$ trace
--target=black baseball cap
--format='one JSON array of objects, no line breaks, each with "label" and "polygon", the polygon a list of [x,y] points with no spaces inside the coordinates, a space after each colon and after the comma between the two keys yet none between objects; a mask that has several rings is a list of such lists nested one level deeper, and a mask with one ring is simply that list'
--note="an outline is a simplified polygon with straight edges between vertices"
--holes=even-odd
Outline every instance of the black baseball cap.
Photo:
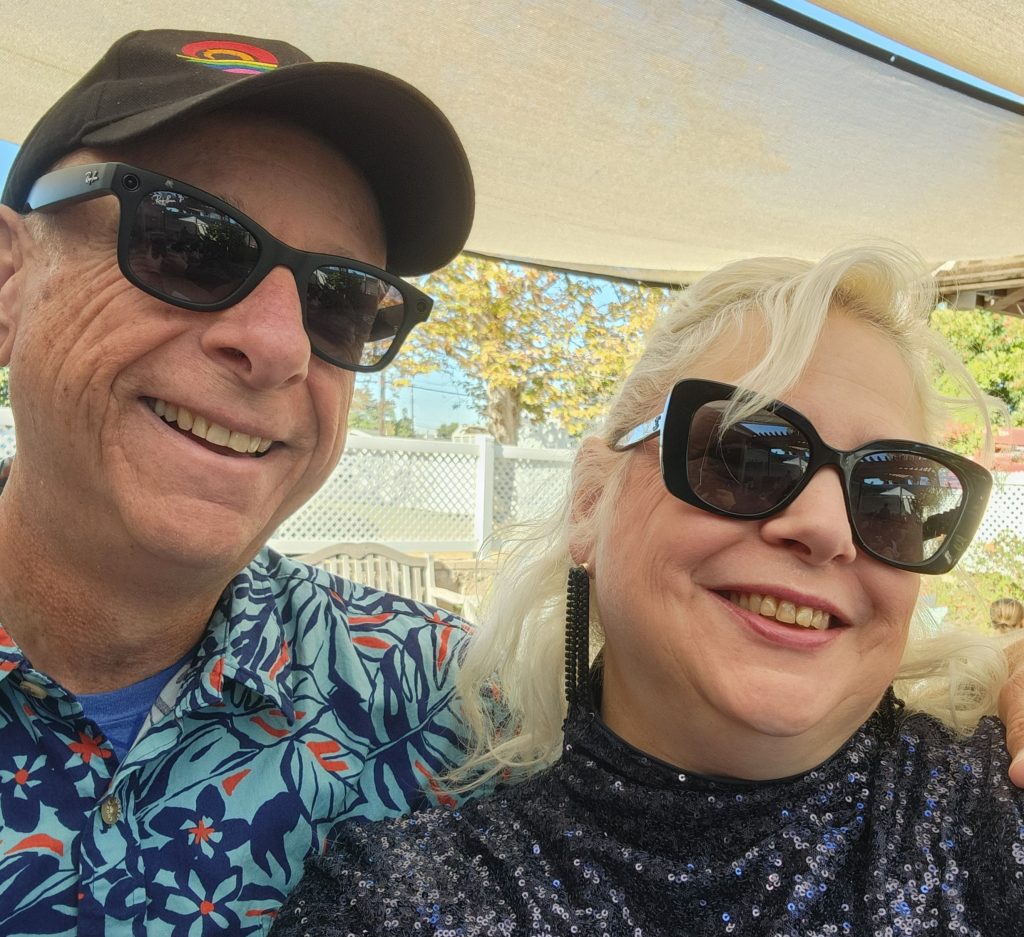
[{"label": "black baseball cap", "polygon": [[317,62],[287,42],[205,31],[151,30],[133,32],[116,41],[99,62],[43,115],[22,144],[10,169],[1,201],[20,212],[34,182],[59,158],[80,147],[114,147],[160,129],[170,129],[189,118],[235,106],[287,118],[310,128],[335,146],[362,171],[376,197],[384,219],[389,270],[400,275],[422,274],[443,266],[461,250],[469,234],[474,210],[474,188],[468,160],[454,129],[436,105],[411,85],[387,73],[355,64]]}]

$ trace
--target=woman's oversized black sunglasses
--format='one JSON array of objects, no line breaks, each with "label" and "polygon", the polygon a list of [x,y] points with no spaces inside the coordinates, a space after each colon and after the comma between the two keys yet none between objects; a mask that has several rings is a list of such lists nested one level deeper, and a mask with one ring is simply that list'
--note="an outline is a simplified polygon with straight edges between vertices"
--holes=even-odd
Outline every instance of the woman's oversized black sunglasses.
[{"label": "woman's oversized black sunglasses", "polygon": [[727,418],[730,403],[740,390],[732,385],[692,378],[676,383],[660,416],[625,433],[613,446],[619,452],[659,436],[661,468],[667,490],[680,500],[714,514],[737,519],[760,520],[778,514],[794,501],[820,468],[833,465],[841,476],[846,509],[855,542],[867,553],[891,567],[936,575],[950,570],[965,552],[981,521],[992,484],[990,472],[968,459],[935,446],[911,441],[885,439],[871,442],[849,452],[826,445],[806,416],[776,400],[734,423]]},{"label": "woman's oversized black sunglasses", "polygon": [[27,208],[38,211],[111,194],[119,198],[120,210],[117,256],[122,275],[139,289],[178,308],[203,312],[220,311],[242,300],[277,266],[286,266],[294,276],[300,299],[304,327],[314,354],[333,365],[352,371],[376,371],[391,362],[414,325],[427,320],[433,301],[414,286],[378,267],[345,257],[305,252],[286,245],[231,205],[199,189],[158,174],[114,161],[63,168],[39,178],[28,195]]}]

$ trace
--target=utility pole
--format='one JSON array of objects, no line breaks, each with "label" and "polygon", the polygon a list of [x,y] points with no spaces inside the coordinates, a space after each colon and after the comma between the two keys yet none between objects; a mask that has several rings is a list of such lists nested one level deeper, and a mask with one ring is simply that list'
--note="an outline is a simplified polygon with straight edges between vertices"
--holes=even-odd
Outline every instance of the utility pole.
[{"label": "utility pole", "polygon": [[386,395],[386,378],[385,373],[382,369],[379,373],[378,419],[378,429],[381,436],[386,435],[385,409]]}]

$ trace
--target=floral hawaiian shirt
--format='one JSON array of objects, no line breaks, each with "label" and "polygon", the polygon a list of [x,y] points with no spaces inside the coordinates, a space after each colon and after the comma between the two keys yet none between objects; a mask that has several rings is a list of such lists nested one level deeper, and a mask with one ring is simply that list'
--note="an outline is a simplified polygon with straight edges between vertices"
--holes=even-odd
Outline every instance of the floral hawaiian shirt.
[{"label": "floral hawaiian shirt", "polygon": [[0,935],[160,936],[263,935],[287,892],[299,881],[304,858],[323,850],[338,821],[352,817],[377,818],[405,813],[422,802],[447,802],[435,776],[458,752],[458,720],[451,708],[456,651],[469,626],[445,612],[364,587],[265,550],[228,586],[193,659],[161,695],[140,737],[121,762],[71,694],[32,666],[0,626]]}]

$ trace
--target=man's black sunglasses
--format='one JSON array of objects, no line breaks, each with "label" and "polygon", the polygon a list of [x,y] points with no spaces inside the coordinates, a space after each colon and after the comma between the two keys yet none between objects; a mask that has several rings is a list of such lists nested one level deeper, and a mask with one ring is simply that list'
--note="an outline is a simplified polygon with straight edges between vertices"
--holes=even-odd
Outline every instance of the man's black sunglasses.
[{"label": "man's black sunglasses", "polygon": [[662,415],[625,433],[612,447],[621,452],[658,435],[662,473],[667,490],[682,501],[721,516],[755,521],[777,515],[793,502],[820,468],[833,465],[841,475],[846,509],[855,542],[867,553],[892,567],[935,575],[949,571],[965,552],[983,517],[992,482],[990,472],[968,459],[935,446],[905,440],[877,440],[847,452],[826,445],[806,416],[776,400],[734,423],[725,418],[730,403],[741,390],[731,385],[691,378],[677,383],[669,395]]},{"label": "man's black sunglasses", "polygon": [[345,257],[305,252],[286,245],[233,206],[201,190],[161,175],[116,162],[69,166],[39,178],[26,198],[29,210],[44,210],[113,193],[121,203],[117,255],[122,275],[141,290],[176,307],[203,312],[220,311],[242,300],[278,265],[292,271],[300,297],[304,327],[314,354],[338,367],[355,371],[376,371],[389,364],[413,327],[428,318],[433,300],[412,285],[378,267]]}]

